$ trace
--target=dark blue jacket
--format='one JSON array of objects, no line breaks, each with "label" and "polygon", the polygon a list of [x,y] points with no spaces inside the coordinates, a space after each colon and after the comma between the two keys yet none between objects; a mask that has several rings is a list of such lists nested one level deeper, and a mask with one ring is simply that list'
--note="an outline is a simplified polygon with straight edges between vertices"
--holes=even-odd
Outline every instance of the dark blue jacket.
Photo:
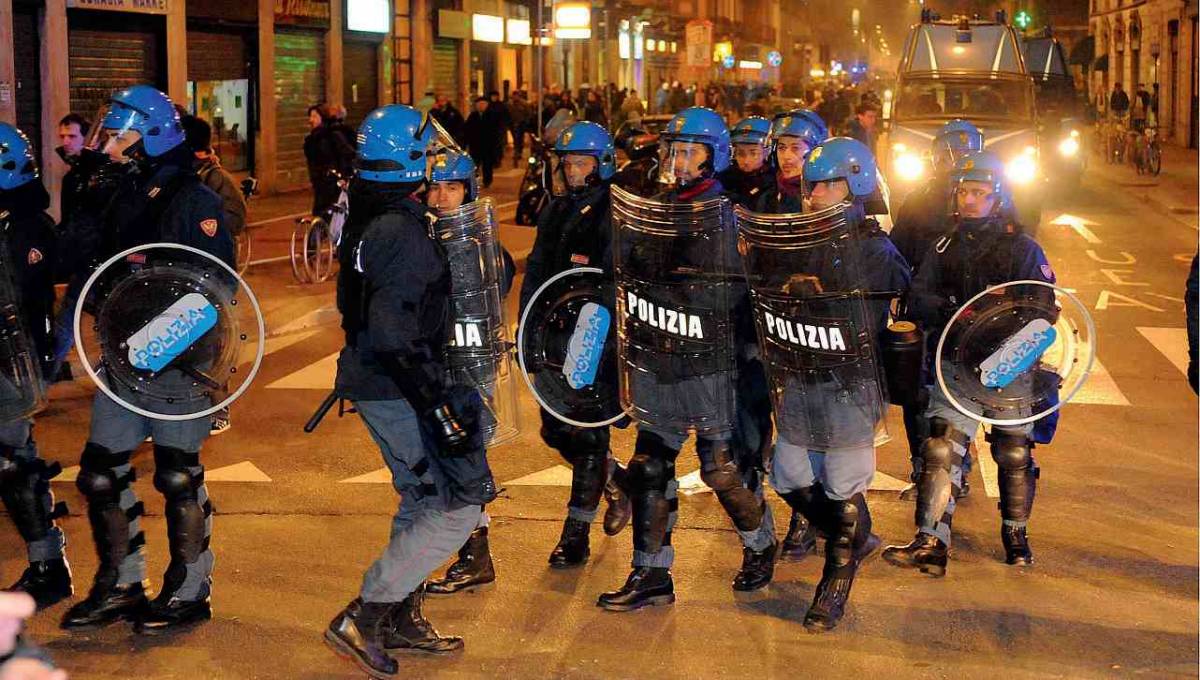
[{"label": "dark blue jacket", "polygon": [[533,294],[549,278],[565,270],[580,266],[596,267],[612,273],[612,233],[609,183],[605,182],[577,197],[568,195],[555,198],[539,217],[535,242],[526,262],[525,276],[520,293],[519,308],[523,311]]}]

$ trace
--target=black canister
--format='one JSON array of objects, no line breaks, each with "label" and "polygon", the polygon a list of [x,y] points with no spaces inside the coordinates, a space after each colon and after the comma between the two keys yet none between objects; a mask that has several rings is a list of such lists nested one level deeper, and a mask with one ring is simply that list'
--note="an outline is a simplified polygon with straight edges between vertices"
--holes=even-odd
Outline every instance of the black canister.
[{"label": "black canister", "polygon": [[923,334],[917,325],[910,321],[896,321],[888,326],[883,335],[881,351],[886,384],[888,392],[888,400],[895,405],[911,404],[917,402],[922,386],[922,378],[925,346]]}]

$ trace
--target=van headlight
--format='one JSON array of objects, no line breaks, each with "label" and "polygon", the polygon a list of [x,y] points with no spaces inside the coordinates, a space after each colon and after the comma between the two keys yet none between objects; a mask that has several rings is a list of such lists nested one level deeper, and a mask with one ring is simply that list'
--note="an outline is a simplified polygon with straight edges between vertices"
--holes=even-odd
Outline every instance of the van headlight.
[{"label": "van headlight", "polygon": [[894,163],[897,175],[902,181],[911,182],[918,180],[924,175],[925,169],[925,165],[922,159],[915,153],[908,151],[900,151],[895,158]]},{"label": "van headlight", "polygon": [[1079,153],[1080,147],[1078,136],[1076,134],[1072,134],[1061,141],[1058,146],[1058,151],[1061,156],[1070,158],[1075,156]]},{"label": "van headlight", "polygon": [[1021,154],[1006,164],[1005,170],[1006,177],[1015,184],[1029,184],[1036,178],[1038,169],[1035,155],[1031,154]]}]

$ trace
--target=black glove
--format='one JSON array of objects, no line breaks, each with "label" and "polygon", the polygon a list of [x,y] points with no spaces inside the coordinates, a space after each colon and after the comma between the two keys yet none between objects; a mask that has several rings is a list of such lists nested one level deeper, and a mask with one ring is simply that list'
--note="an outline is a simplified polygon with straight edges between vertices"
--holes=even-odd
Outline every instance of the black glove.
[{"label": "black glove", "polygon": [[444,455],[453,457],[465,455],[471,452],[476,434],[474,424],[468,419],[460,418],[451,404],[445,402],[426,413],[427,424],[438,444],[440,452]]}]

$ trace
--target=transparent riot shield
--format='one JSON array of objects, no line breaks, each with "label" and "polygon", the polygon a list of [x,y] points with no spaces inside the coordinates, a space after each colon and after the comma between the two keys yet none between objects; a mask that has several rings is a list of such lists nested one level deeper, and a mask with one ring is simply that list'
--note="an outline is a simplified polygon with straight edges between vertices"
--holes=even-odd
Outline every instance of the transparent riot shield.
[{"label": "transparent riot shield", "polygon": [[489,446],[499,445],[516,437],[519,429],[515,379],[511,364],[509,332],[505,317],[501,287],[504,268],[491,199],[485,198],[440,215],[434,225],[436,237],[446,252],[451,274],[451,305],[452,332],[446,352],[449,377],[453,384],[478,390],[487,409],[481,426]]},{"label": "transparent riot shield", "polygon": [[615,310],[615,293],[611,278],[603,270],[593,267],[578,267],[560,272],[541,285],[526,305],[518,330],[518,356],[522,373],[533,395],[541,407],[563,422],[580,427],[599,427],[613,424],[623,417],[618,391]]},{"label": "transparent riot shield", "polygon": [[992,425],[1012,426],[1033,422],[1054,413],[1076,395],[1091,372],[1096,352],[1095,324],[1086,307],[1072,294],[1049,283],[1029,280],[1009,282],[988,288],[967,301],[950,319],[939,338],[934,365],[939,388],[955,408],[966,415]]},{"label": "transparent riot shield", "polygon": [[108,396],[128,410],[147,417],[163,420],[186,420],[205,417],[229,405],[248,389],[262,362],[265,328],[258,302],[248,285],[228,265],[199,249],[172,243],[155,243],[131,248],[114,256],[101,265],[85,283],[75,315],[77,350],[85,371]]},{"label": "transparent riot shield", "polygon": [[[45,406],[46,400],[36,349],[20,307],[20,298],[13,282],[15,271],[9,258],[7,243],[0,236],[0,422],[6,422],[30,416]],[[4,234],[7,227],[6,213],[0,213],[0,234]]]},{"label": "transparent riot shield", "polygon": [[884,301],[868,302],[860,260],[860,242],[841,205],[813,213],[764,215],[737,208],[738,244],[750,288],[762,359],[770,380],[777,429],[791,444],[821,451],[873,445],[883,426],[884,404],[869,305],[888,304]]},{"label": "transparent riot shield", "polygon": [[734,387],[736,348],[731,302],[744,298],[745,282],[737,263],[731,207],[726,198],[687,203],[669,203],[643,198],[614,186],[612,192],[620,399],[623,410],[640,423],[680,433],[712,434],[731,430],[734,417],[735,397]]}]

